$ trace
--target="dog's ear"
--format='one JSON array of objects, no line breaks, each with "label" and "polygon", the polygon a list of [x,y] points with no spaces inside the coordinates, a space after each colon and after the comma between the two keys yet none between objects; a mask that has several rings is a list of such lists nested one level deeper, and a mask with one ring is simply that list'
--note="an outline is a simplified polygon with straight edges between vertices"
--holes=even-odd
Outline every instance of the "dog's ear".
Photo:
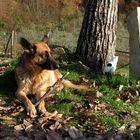
[{"label": "dog's ear", "polygon": [[20,41],[20,43],[23,48],[23,49],[30,50],[31,44],[31,43],[24,38],[21,38]]},{"label": "dog's ear", "polygon": [[49,35],[48,37],[48,35],[44,35],[44,36],[41,41],[42,41],[48,44]]},{"label": "dog's ear", "polygon": [[29,41],[24,38],[21,38],[20,41],[20,43],[24,50],[27,50],[25,51],[31,54],[35,54],[36,52],[36,46],[33,46]]}]

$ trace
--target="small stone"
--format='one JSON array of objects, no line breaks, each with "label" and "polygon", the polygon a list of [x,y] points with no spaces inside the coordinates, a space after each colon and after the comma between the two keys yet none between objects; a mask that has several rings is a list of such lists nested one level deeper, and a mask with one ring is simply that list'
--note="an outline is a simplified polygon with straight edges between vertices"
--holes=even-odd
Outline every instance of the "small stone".
[{"label": "small stone", "polygon": [[77,128],[73,127],[69,129],[68,132],[71,138],[75,139],[83,137],[83,135]]},{"label": "small stone", "polygon": [[63,137],[58,133],[54,131],[52,131],[48,133],[46,137],[47,137],[47,140],[63,140]]},{"label": "small stone", "polygon": [[69,137],[65,137],[64,140],[71,140],[73,139]]},{"label": "small stone", "polygon": [[13,140],[30,140],[30,138],[24,136],[20,136],[15,139]]},{"label": "small stone", "polygon": [[87,138],[83,137],[81,138],[75,139],[78,140],[87,140]]},{"label": "small stone", "polygon": [[87,140],[104,140],[104,137],[101,135],[95,135],[97,136],[87,138]]},{"label": "small stone", "polygon": [[38,132],[34,132],[33,135],[35,139],[36,140],[46,140],[46,133],[43,131],[40,132],[39,130]]},{"label": "small stone", "polygon": [[125,134],[119,134],[117,135],[116,135],[114,139],[117,140],[129,140],[129,136]]},{"label": "small stone", "polygon": [[6,137],[1,140],[15,140],[17,138],[13,137]]}]

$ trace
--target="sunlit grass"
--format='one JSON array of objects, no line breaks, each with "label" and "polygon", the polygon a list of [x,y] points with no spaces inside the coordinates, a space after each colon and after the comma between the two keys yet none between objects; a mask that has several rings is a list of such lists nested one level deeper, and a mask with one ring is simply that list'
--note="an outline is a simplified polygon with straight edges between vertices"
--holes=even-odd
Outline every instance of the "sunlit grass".
[{"label": "sunlit grass", "polygon": [[[65,78],[70,80],[74,83],[81,84],[91,84],[95,81],[95,87],[90,88],[86,90],[77,90],[66,88],[59,92],[54,91],[54,100],[47,105],[47,109],[50,113],[56,110],[60,113],[64,115],[72,117],[71,121],[69,125],[72,125],[79,128],[83,131],[92,128],[93,123],[99,124],[108,130],[114,130],[114,131],[118,128],[123,124],[131,125],[132,120],[135,122],[140,123],[140,99],[137,94],[140,92],[140,88],[137,84],[137,80],[134,78],[123,77],[119,74],[115,75],[101,75],[96,76],[93,74],[87,74],[82,67],[78,62],[72,62],[61,69],[62,74],[67,72],[71,73]],[[10,65],[13,66],[7,72],[0,76],[0,98],[7,100],[11,100],[15,98],[16,84],[14,76],[14,69],[17,61],[13,61]],[[132,96],[131,99],[122,100],[119,96],[125,92],[126,97],[129,92]],[[85,77],[88,81],[88,83],[82,81],[78,83],[79,78],[81,75],[85,75]],[[102,92],[102,96],[96,98],[95,94],[98,90],[101,94]],[[123,119],[119,119],[122,112],[122,115],[124,111],[126,114]],[[104,104],[105,107],[103,109],[98,105]],[[120,92],[119,90],[120,85],[124,85]],[[110,115],[111,112],[114,115]],[[127,130],[129,128],[126,128],[126,132]]]},{"label": "sunlit grass", "polygon": [[108,130],[109,128],[112,129],[113,128],[114,129],[119,127],[120,125],[118,118],[116,116],[112,116],[103,114],[97,114],[96,117],[97,121],[98,121],[103,124],[105,125],[105,128],[106,126]]}]

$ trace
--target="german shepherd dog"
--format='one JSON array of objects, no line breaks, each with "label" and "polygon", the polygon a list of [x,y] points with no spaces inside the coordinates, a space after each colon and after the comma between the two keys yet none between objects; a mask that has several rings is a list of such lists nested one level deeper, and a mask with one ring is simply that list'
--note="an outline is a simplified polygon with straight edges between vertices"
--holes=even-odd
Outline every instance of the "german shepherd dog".
[{"label": "german shepherd dog", "polygon": [[[37,106],[37,110],[36,108],[31,101],[26,95],[33,94],[35,95],[37,101],[44,95],[48,87],[52,86],[56,81],[62,77],[62,74],[58,71],[59,66],[54,59],[51,54],[51,51],[46,40],[45,39],[39,42],[35,42],[31,43],[24,38],[21,38],[20,43],[24,50],[24,51],[20,59],[20,61],[16,68],[15,72],[18,88],[16,92],[16,95],[19,100],[25,105],[27,113],[30,117],[35,117],[37,112],[40,113],[44,114],[46,111],[45,106],[45,102],[43,101]],[[63,89],[64,86],[77,89],[84,89],[88,88],[88,85],[76,85],[67,80],[63,79],[61,83],[58,84],[58,89]]]}]

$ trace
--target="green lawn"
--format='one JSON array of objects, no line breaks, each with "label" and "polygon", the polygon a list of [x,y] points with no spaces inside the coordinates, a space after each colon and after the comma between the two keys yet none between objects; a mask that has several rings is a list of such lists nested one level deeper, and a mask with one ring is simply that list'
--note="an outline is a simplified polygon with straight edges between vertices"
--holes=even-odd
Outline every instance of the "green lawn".
[{"label": "green lawn", "polygon": [[[139,95],[140,91],[140,86],[134,78],[130,78],[119,75],[121,74],[111,75],[103,75],[97,76],[93,74],[88,74],[78,62],[71,62],[66,66],[62,66],[61,72],[63,73],[70,72],[70,74],[66,77],[74,83],[87,84],[91,84],[95,83],[93,87],[86,90],[77,90],[65,88],[60,92],[55,91],[52,93],[53,97],[51,100],[48,97],[46,104],[47,109],[50,113],[56,110],[60,113],[64,114],[66,116],[72,117],[70,122],[65,125],[69,126],[73,125],[82,131],[95,132],[99,133],[103,132],[110,131],[115,133],[121,126],[125,125],[124,132],[128,133],[134,132],[134,130],[130,129],[132,125],[135,125],[135,129],[139,133],[140,121],[140,99]],[[7,101],[7,103],[15,98],[14,94],[16,90],[16,86],[14,76],[14,67],[4,74],[0,76],[0,97]],[[79,78],[82,76],[84,78]]]}]

